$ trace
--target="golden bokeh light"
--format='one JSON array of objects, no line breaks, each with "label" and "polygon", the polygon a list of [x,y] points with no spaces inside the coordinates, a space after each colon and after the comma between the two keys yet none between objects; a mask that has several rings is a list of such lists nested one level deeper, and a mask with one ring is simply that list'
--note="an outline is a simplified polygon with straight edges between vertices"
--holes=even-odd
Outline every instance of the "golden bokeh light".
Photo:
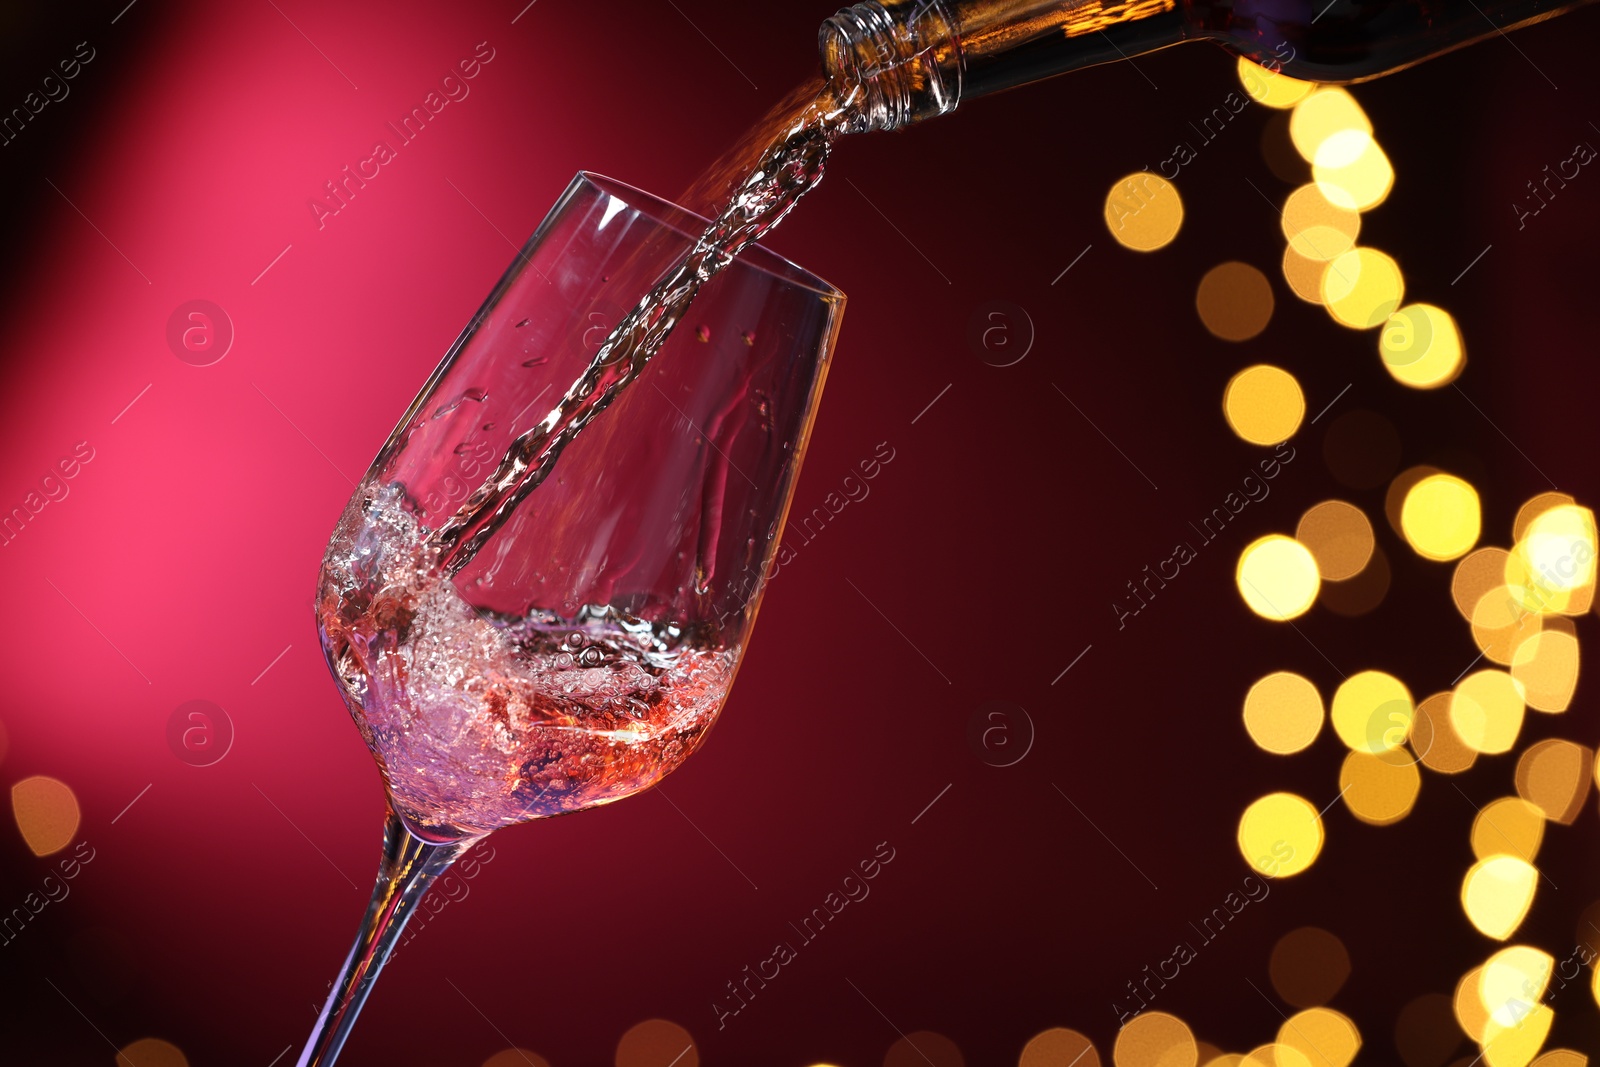
[{"label": "golden bokeh light", "polygon": [[1409,689],[1398,679],[1383,671],[1365,670],[1349,677],[1335,690],[1330,716],[1333,727],[1342,742],[1351,750],[1373,754],[1395,749],[1406,742],[1415,718],[1415,708]]},{"label": "golden bokeh light", "polygon": [[950,1038],[933,1031],[916,1031],[903,1036],[892,1045],[885,1056],[882,1067],[964,1067],[965,1061],[957,1045]]},{"label": "golden bokeh light", "polygon": [[1554,491],[1541,493],[1530,499],[1519,508],[1513,523],[1513,541],[1521,541],[1526,535],[1529,527],[1535,518],[1554,507],[1565,505],[1576,505],[1575,499],[1568,494]]},{"label": "golden bokeh light", "polygon": [[130,1043],[118,1051],[116,1058],[116,1067],[188,1067],[188,1059],[178,1047],[164,1040],[153,1038],[144,1038]]},{"label": "golden bokeh light", "polygon": [[1525,590],[1524,604],[1530,610],[1546,613],[1582,614],[1592,605],[1596,571],[1597,534],[1593,511],[1576,505],[1555,505],[1534,516],[1513,548],[1506,564],[1506,585]]},{"label": "golden bokeh light", "polygon": [[1545,821],[1542,810],[1521,796],[1500,798],[1483,807],[1474,820],[1471,833],[1471,845],[1476,858],[1483,861],[1497,855],[1511,855],[1530,864],[1535,861],[1544,835]]},{"label": "golden bokeh light", "polygon": [[1551,628],[1529,636],[1516,647],[1511,658],[1511,674],[1522,688],[1525,702],[1537,710],[1553,713],[1565,711],[1571,703],[1579,674],[1579,647],[1576,637],[1562,630]]},{"label": "golden bokeh light", "polygon": [[1514,661],[1516,649],[1524,642],[1543,629],[1543,616],[1524,607],[1526,592],[1501,584],[1482,596],[1472,611],[1471,630],[1475,645],[1493,662],[1508,666]]},{"label": "golden bokeh light", "polygon": [[1433,305],[1418,303],[1401,307],[1390,316],[1379,334],[1379,350],[1386,369],[1397,382],[1418,389],[1431,389],[1441,387],[1454,381],[1465,367],[1465,351],[1458,328],[1452,316]]},{"label": "golden bokeh light", "polygon": [[1461,901],[1468,919],[1479,932],[1496,940],[1504,940],[1517,930],[1532,904],[1539,876],[1536,868],[1530,863],[1512,855],[1500,854],[1475,862],[1462,882]]},{"label": "golden bokeh light", "polygon": [[1158,175],[1144,170],[1127,175],[1113,184],[1107,195],[1104,206],[1104,219],[1113,238],[1126,248],[1137,251],[1152,251],[1168,245],[1176,236],[1184,219],[1184,208],[1176,187]]},{"label": "golden bokeh light", "polygon": [[1356,247],[1331,260],[1321,279],[1322,302],[1335,321],[1354,329],[1367,329],[1383,325],[1402,304],[1405,289],[1403,275],[1394,259],[1381,251],[1367,247]]},{"label": "golden bokeh light", "polygon": [[1587,1067],[1588,1058],[1582,1054],[1575,1051],[1564,1049],[1555,1049],[1544,1053],[1533,1060],[1531,1067]]},{"label": "golden bokeh light", "polygon": [[1525,750],[1519,758],[1515,775],[1518,796],[1537,808],[1547,820],[1562,825],[1570,825],[1580,812],[1587,797],[1591,781],[1590,770],[1594,760],[1594,752],[1586,747],[1567,740],[1553,738],[1536,743]]},{"label": "golden bokeh light", "polygon": [[1296,105],[1290,120],[1290,135],[1296,149],[1307,163],[1315,163],[1318,151],[1326,140],[1342,131],[1354,130],[1370,135],[1373,131],[1370,120],[1351,94],[1345,90],[1333,87],[1319,87]]},{"label": "golden bokeh light", "polygon": [[1260,617],[1275,621],[1287,621],[1303,615],[1315,601],[1320,584],[1316,563],[1310,551],[1294,539],[1281,535],[1268,535],[1253,542],[1242,551],[1236,570],[1236,584],[1247,606]]},{"label": "golden bokeh light", "polygon": [[1253,869],[1268,877],[1290,877],[1309,868],[1320,853],[1324,839],[1322,820],[1317,808],[1304,798],[1292,793],[1280,792],[1262,797],[1247,807],[1240,820],[1237,837],[1241,853]]},{"label": "golden bokeh light", "polygon": [[1231,428],[1242,439],[1257,445],[1277,445],[1292,436],[1299,427],[1306,410],[1304,395],[1293,374],[1275,366],[1258,364],[1238,372],[1227,384],[1224,397],[1224,413]]},{"label": "golden bokeh light", "polygon": [[1393,187],[1395,172],[1386,154],[1370,133],[1355,129],[1344,129],[1331,134],[1318,147],[1312,170],[1315,185],[1331,203],[1349,210],[1367,211],[1383,203]]},{"label": "golden bokeh light", "polygon": [[1367,564],[1356,576],[1340,581],[1325,581],[1319,593],[1318,602],[1333,613],[1352,618],[1366,614],[1381,604],[1390,588],[1392,574],[1385,553],[1375,545]]},{"label": "golden bokeh light", "polygon": [[1304,257],[1291,245],[1285,249],[1281,265],[1283,276],[1291,291],[1302,301],[1319,305],[1323,304],[1322,289],[1322,277],[1328,266],[1326,261]]},{"label": "golden bokeh light", "polygon": [[1478,985],[1479,996],[1488,1011],[1490,1023],[1511,1026],[1524,1016],[1528,1008],[1544,998],[1555,964],[1553,957],[1543,950],[1527,945],[1512,945],[1496,952],[1482,965]]},{"label": "golden bokeh light", "polygon": [[1236,261],[1227,261],[1214,267],[1203,276],[1197,289],[1195,304],[1202,323],[1209,332],[1220,339],[1232,341],[1245,341],[1259,335],[1266,327],[1272,315],[1275,303],[1270,283],[1264,274],[1254,266]]},{"label": "golden bokeh light", "polygon": [[690,1033],[677,1023],[658,1018],[643,1021],[630,1028],[619,1041],[614,1058],[615,1067],[658,1067],[677,1058],[673,1067],[698,1067],[700,1061],[697,1047]]},{"label": "golden bokeh light", "polygon": [[1198,1067],[1198,1046],[1190,1029],[1180,1018],[1161,1011],[1144,1011],[1123,1026],[1116,1037],[1113,1053],[1114,1067]]},{"label": "golden bokeh light", "polygon": [[1241,1067],[1312,1067],[1312,1062],[1300,1049],[1275,1042],[1254,1049],[1241,1060]]},{"label": "golden bokeh light", "polygon": [[1301,518],[1295,532],[1295,540],[1306,546],[1316,561],[1319,573],[1324,580],[1341,581],[1354,577],[1365,567],[1373,552],[1375,541],[1371,523],[1360,509],[1344,501],[1330,500],[1313,506]]},{"label": "golden bokeh light", "polygon": [[1350,751],[1341,766],[1340,779],[1341,795],[1348,808],[1357,819],[1372,825],[1389,825],[1403,819],[1414,807],[1420,790],[1421,776],[1409,752],[1402,748],[1374,754],[1362,751]]},{"label": "golden bokeh light", "polygon": [[1484,546],[1469,553],[1457,562],[1452,576],[1451,593],[1453,602],[1461,616],[1470,623],[1480,600],[1491,591],[1504,584],[1505,565],[1510,552],[1500,547]]},{"label": "golden bokeh light", "polygon": [[548,1060],[537,1054],[521,1048],[509,1048],[493,1055],[483,1063],[481,1067],[550,1067]]},{"label": "golden bokeh light", "polygon": [[1515,1021],[1502,1022],[1492,1017],[1483,1037],[1482,1061],[1485,1067],[1528,1067],[1548,1037],[1554,1018],[1554,1013],[1546,1004],[1537,1004],[1530,1006],[1524,1006]]},{"label": "golden bokeh light", "polygon": [[12,788],[12,802],[15,819],[22,836],[30,849],[37,856],[49,855],[64,849],[74,839],[81,821],[79,804],[72,790],[64,782],[45,776],[34,776],[15,783]]},{"label": "golden bokeh light", "polygon": [[1263,677],[1251,686],[1244,703],[1243,718],[1250,737],[1263,750],[1282,756],[1304,750],[1314,741],[1324,722],[1324,707],[1320,696],[1312,683],[1298,674],[1281,671]]},{"label": "golden bokeh light", "polygon": [[1092,1042],[1079,1032],[1065,1028],[1052,1028],[1035,1035],[1024,1047],[1018,1061],[1018,1067],[1063,1067],[1070,1064],[1080,1067],[1101,1067],[1101,1060]]},{"label": "golden bokeh light", "polygon": [[1475,545],[1481,532],[1481,507],[1478,494],[1469,483],[1453,475],[1435,472],[1424,477],[1406,492],[1401,509],[1400,521],[1401,531],[1412,548],[1427,560],[1448,561],[1459,558]]},{"label": "golden bokeh light", "polygon": [[1347,1067],[1354,1059],[1362,1044],[1360,1033],[1352,1020],[1338,1011],[1323,1007],[1316,1007],[1296,1013],[1284,1022],[1277,1035],[1277,1042],[1280,1047],[1296,1050],[1314,1067]]},{"label": "golden bokeh light", "polygon": [[1283,109],[1293,107],[1317,88],[1316,83],[1298,80],[1255,63],[1241,56],[1237,64],[1237,72],[1242,85],[1250,97],[1256,102],[1273,109]]},{"label": "golden bokeh light", "polygon": [[1509,751],[1514,745],[1524,719],[1524,703],[1516,683],[1508,673],[1495,669],[1484,669],[1472,673],[1459,682],[1453,692],[1450,707],[1450,721],[1457,735],[1470,747],[1482,754],[1499,754]]},{"label": "golden bokeh light", "polygon": [[1315,183],[1299,186],[1286,200],[1282,210],[1281,228],[1290,248],[1302,258],[1320,263],[1331,260],[1353,248],[1362,226],[1359,212],[1333,204]]},{"label": "golden bokeh light", "polygon": [[1269,977],[1276,992],[1287,1003],[1298,1008],[1312,1008],[1327,1004],[1342,988],[1350,976],[1351,962],[1347,949],[1337,936],[1319,927],[1308,926],[1298,928],[1281,937],[1275,945],[1269,959]]},{"label": "golden bokeh light", "polygon": [[1455,732],[1449,718],[1450,692],[1441,692],[1430,696],[1416,705],[1410,740],[1411,748],[1423,765],[1433,772],[1450,775],[1461,773],[1471,768],[1476,760],[1478,753],[1464,742]]},{"label": "golden bokeh light", "polygon": [[1479,992],[1483,969],[1479,966],[1467,972],[1458,983],[1454,992],[1452,1006],[1456,1021],[1466,1035],[1475,1041],[1480,1041],[1490,1021],[1489,1012]]}]

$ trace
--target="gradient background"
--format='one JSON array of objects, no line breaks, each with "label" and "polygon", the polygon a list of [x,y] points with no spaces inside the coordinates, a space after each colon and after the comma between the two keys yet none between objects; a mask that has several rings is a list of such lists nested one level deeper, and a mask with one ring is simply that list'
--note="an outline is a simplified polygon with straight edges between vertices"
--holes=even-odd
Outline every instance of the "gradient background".
[{"label": "gradient background", "polygon": [[[879,1064],[899,1031],[939,1030],[974,1064],[1007,1064],[1045,1026],[1082,1029],[1109,1059],[1114,1000],[1248,874],[1233,839],[1243,805],[1276,788],[1332,801],[1342,749],[1328,732],[1299,757],[1267,756],[1242,731],[1238,704],[1256,676],[1292,668],[1331,692],[1343,670],[1391,669],[1421,695],[1448,687],[1476,651],[1448,599],[1449,567],[1421,562],[1381,519],[1382,493],[1343,490],[1322,462],[1322,430],[1344,411],[1378,410],[1401,430],[1405,464],[1435,463],[1472,479],[1484,496],[1486,542],[1507,544],[1516,506],[1553,485],[1595,505],[1593,252],[1600,227],[1600,178],[1585,172],[1520,233],[1510,204],[1600,121],[1593,8],[1357,89],[1399,176],[1362,235],[1400,260],[1415,298],[1451,309],[1473,359],[1458,389],[1413,394],[1389,381],[1368,334],[1342,330],[1278,278],[1280,180],[1263,160],[1264,109],[1246,109],[1177,179],[1189,216],[1175,244],[1149,255],[1117,247],[1100,215],[1111,182],[1162,158],[1237,83],[1230,57],[1190,46],[979,101],[925,128],[842,143],[825,182],[771,244],[848,292],[851,303],[795,505],[809,511],[884,440],[897,458],[772,584],[741,679],[712,740],[658,795],[497,835],[494,862],[395,959],[342,1062],[474,1066],[513,1042],[561,1064],[607,1064],[624,1029],[656,1015],[688,1027],[704,1064]],[[317,650],[309,600],[325,540],[357,477],[434,364],[575,171],[586,167],[670,196],[815,63],[812,39],[830,4],[536,2],[446,4],[116,3],[0,15],[0,105],[9,110],[84,39],[97,56],[0,156],[9,192],[0,436],[0,509],[10,510],[81,440],[96,457],[0,556],[6,595],[3,785],[47,773],[75,789],[96,860],[0,956],[0,1061],[106,1065],[129,1040],[159,1035],[200,1064],[266,1065],[305,1035],[365,903],[378,850],[382,792]],[[1491,951],[1456,902],[1474,805],[1511,791],[1512,756],[1448,780],[1428,773],[1413,816],[1381,830],[1332,807],[1323,857],[1244,912],[1157,1001],[1217,1046],[1244,1050],[1270,1040],[1281,1021],[1265,968],[1276,939],[1306,922],[1335,931],[1351,949],[1354,976],[1335,1001],[1367,1037],[1366,1063],[1398,1062],[1390,1037],[1399,1005],[1453,983]],[[1396,574],[1384,604],[1357,620],[1316,609],[1294,630],[1249,615],[1232,584],[1238,549],[1332,495],[1366,507]],[[1326,420],[1299,431],[1294,464],[1150,608],[1119,633],[1110,603],[1259,458],[1220,416],[1226,379],[1256,359],[1293,370],[1314,413],[1350,385]],[[1575,825],[1551,828],[1539,862],[1549,877],[1519,938],[1563,958],[1600,886],[1594,800]],[[320,231],[306,203],[483,40],[496,56],[416,142]],[[718,1031],[710,1004],[884,840],[897,858],[745,1011]],[[1279,307],[1266,333],[1240,346],[1212,338],[1192,309],[1199,276],[1224,258],[1256,263],[1273,278]],[[166,345],[167,317],[193,298],[225,308],[237,338],[214,366],[187,366]],[[225,759],[197,769],[168,748],[168,716],[195,698],[223,706],[237,734]],[[1026,707],[1037,736],[1021,763],[990,767],[968,739],[973,712],[990,699]],[[966,340],[974,313],[996,298],[1025,308],[1037,336],[1025,360],[994,368]],[[0,834],[0,911],[19,904],[56,865],[29,852],[7,816]],[[1558,993],[1553,1045],[1600,1050],[1600,1015],[1585,988]],[[1524,735],[1597,741],[1591,685],[1562,719],[1530,714]]]}]

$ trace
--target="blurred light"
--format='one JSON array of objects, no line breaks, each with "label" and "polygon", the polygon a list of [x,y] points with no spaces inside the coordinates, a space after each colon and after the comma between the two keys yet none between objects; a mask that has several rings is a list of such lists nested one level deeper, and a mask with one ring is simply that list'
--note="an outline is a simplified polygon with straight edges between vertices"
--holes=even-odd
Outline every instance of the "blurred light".
[{"label": "blurred light", "polygon": [[1531,1067],[1587,1067],[1588,1061],[1587,1057],[1580,1053],[1571,1050],[1561,1049],[1555,1049],[1538,1056],[1533,1062]]},{"label": "blurred light", "polygon": [[1483,967],[1478,967],[1467,972],[1458,983],[1453,996],[1453,1008],[1456,1019],[1462,1030],[1474,1041],[1481,1041],[1489,1022],[1489,1012],[1481,996],[1480,989]]},{"label": "blurred light", "polygon": [[1473,853],[1479,861],[1498,855],[1511,855],[1530,864],[1535,861],[1543,837],[1545,820],[1542,810],[1521,796],[1501,797],[1484,807],[1474,819],[1470,837]]},{"label": "blurred light", "polygon": [[1464,347],[1455,320],[1446,312],[1432,305],[1418,303],[1399,308],[1388,319],[1380,333],[1379,350],[1386,368],[1394,380],[1420,390],[1441,387],[1455,380],[1465,365]]},{"label": "blurred light", "polygon": [[1347,487],[1360,490],[1371,489],[1388,482],[1398,467],[1401,456],[1401,442],[1397,429],[1384,415],[1365,409],[1355,409],[1334,418],[1324,436],[1323,459],[1335,479]]},{"label": "blurred light", "polygon": [[1461,900],[1466,914],[1473,926],[1486,936],[1499,940],[1507,939],[1518,928],[1531,906],[1539,877],[1537,869],[1531,864],[1515,856],[1501,853],[1479,861],[1470,868],[1462,883]]},{"label": "blurred light", "polygon": [[1331,203],[1350,210],[1366,211],[1381,204],[1387,197],[1394,183],[1395,172],[1386,154],[1370,133],[1355,129],[1345,129],[1332,134],[1320,144],[1313,162],[1313,176],[1316,185]]},{"label": "blurred light", "polygon": [[1478,754],[1457,735],[1450,721],[1449,710],[1451,693],[1443,692],[1430,696],[1416,706],[1410,741],[1413,750],[1424,765],[1436,773],[1457,774],[1469,769],[1474,763]]},{"label": "blurred light", "polygon": [[1506,565],[1506,583],[1513,588],[1522,587],[1526,592],[1525,607],[1542,613],[1583,614],[1592,603],[1596,571],[1597,536],[1594,515],[1590,509],[1573,505],[1555,505],[1534,516],[1513,548]]},{"label": "blurred light", "polygon": [[1293,375],[1275,366],[1259,364],[1247,368],[1234,375],[1225,388],[1224,411],[1230,428],[1245,441],[1260,445],[1277,445],[1296,433],[1305,414],[1305,403],[1302,391]]},{"label": "blurred light", "polygon": [[1198,1060],[1197,1043],[1189,1027],[1176,1016],[1161,1011],[1146,1011],[1136,1016],[1119,1030],[1113,1050],[1114,1067],[1196,1067]]},{"label": "blurred light", "polygon": [[1404,278],[1396,262],[1386,254],[1373,248],[1356,247],[1331,260],[1321,279],[1322,300],[1330,315],[1341,324],[1354,329],[1365,329],[1380,326],[1400,307],[1404,296]]},{"label": "blurred light", "polygon": [[81,819],[79,804],[72,790],[64,782],[45,776],[35,776],[17,782],[12,788],[12,801],[16,822],[24,840],[36,856],[45,856],[59,851],[71,843],[77,832]]},{"label": "blurred light", "polygon": [[1315,560],[1307,549],[1294,539],[1281,535],[1268,535],[1251,543],[1241,554],[1236,571],[1236,584],[1247,606],[1260,617],[1276,621],[1286,621],[1304,614],[1314,603],[1320,583]]},{"label": "blurred light", "polygon": [[680,1025],[664,1019],[650,1019],[637,1024],[624,1033],[618,1044],[614,1062],[616,1067],[658,1067],[672,1061],[675,1067],[698,1067],[700,1061],[697,1048],[690,1033]]},{"label": "blurred light", "polygon": [[1386,555],[1374,545],[1369,562],[1357,576],[1341,581],[1325,581],[1319,592],[1319,603],[1334,613],[1348,617],[1357,617],[1371,611],[1382,602],[1389,588],[1392,576]]},{"label": "blurred light", "polygon": [[1330,87],[1320,87],[1296,105],[1290,121],[1290,135],[1297,150],[1307,162],[1315,163],[1318,151],[1328,138],[1344,130],[1356,130],[1370,135],[1374,129],[1361,107],[1346,90]]},{"label": "blurred light", "polygon": [[1542,1003],[1529,1007],[1513,1021],[1503,1022],[1492,1018],[1485,1032],[1482,1062],[1488,1067],[1528,1067],[1548,1037],[1554,1018],[1553,1010]]},{"label": "blurred light", "polygon": [[1586,747],[1564,739],[1548,739],[1530,746],[1519,758],[1515,774],[1516,788],[1519,796],[1539,809],[1546,819],[1562,825],[1570,825],[1580,812],[1588,794],[1594,753]]},{"label": "blurred light", "polygon": [[1525,702],[1537,710],[1554,713],[1565,711],[1571,703],[1579,673],[1579,648],[1576,636],[1554,628],[1530,635],[1516,647],[1511,658],[1511,675],[1522,688]]},{"label": "blurred light", "polygon": [[1273,1043],[1253,1049],[1242,1062],[1243,1067],[1312,1067],[1312,1061],[1297,1048],[1277,1043]]},{"label": "blurred light", "polygon": [[1462,680],[1453,691],[1450,708],[1450,720],[1455,731],[1465,744],[1482,754],[1499,754],[1509,751],[1515,743],[1524,717],[1523,700],[1514,680],[1506,672],[1494,669],[1485,669],[1473,673]]},{"label": "blurred light", "polygon": [[1286,282],[1293,293],[1303,301],[1319,305],[1323,304],[1321,281],[1328,264],[1324,261],[1303,256],[1291,245],[1286,247],[1282,263],[1282,272]]},{"label": "blurred light", "polygon": [[1292,931],[1280,938],[1273,949],[1269,961],[1269,976],[1275,990],[1284,1001],[1298,1008],[1311,1008],[1326,1004],[1338,993],[1349,977],[1351,966],[1348,951],[1337,936],[1318,927],[1306,926]]},{"label": "blurred light", "polygon": [[1549,954],[1533,946],[1515,945],[1497,951],[1482,966],[1478,986],[1479,995],[1488,1012],[1491,1025],[1515,1026],[1518,1020],[1526,1016],[1528,1008],[1544,998],[1554,967],[1554,958]]},{"label": "blurred light", "polygon": [[1565,505],[1575,505],[1576,501],[1572,496],[1559,492],[1552,491],[1539,494],[1527,501],[1518,511],[1513,523],[1513,541],[1520,541],[1525,537],[1529,527],[1535,518],[1554,507]]},{"label": "blurred light", "polygon": [[1228,261],[1215,266],[1202,277],[1198,287],[1195,302],[1197,311],[1206,329],[1221,340],[1242,341],[1255,337],[1266,328],[1274,309],[1274,300],[1270,283],[1262,272],[1251,265],[1236,261]]},{"label": "blurred light", "polygon": [[1543,629],[1543,620],[1539,614],[1523,607],[1527,595],[1520,589],[1514,589],[1501,584],[1482,596],[1472,611],[1471,628],[1474,641],[1491,661],[1508,666],[1514,661],[1516,648]]},{"label": "blurred light", "polygon": [[1293,107],[1318,87],[1316,83],[1299,80],[1261,66],[1241,56],[1238,61],[1237,69],[1240,80],[1248,95],[1255,101],[1269,108],[1280,109]]},{"label": "blurred light", "polygon": [[116,1067],[188,1067],[188,1062],[182,1051],[176,1046],[163,1040],[152,1038],[145,1038],[130,1043],[117,1052]]},{"label": "blurred light", "polygon": [[1320,576],[1325,580],[1340,581],[1354,577],[1365,567],[1372,554],[1375,544],[1372,526],[1363,512],[1355,506],[1339,500],[1329,500],[1314,506],[1303,515],[1296,529],[1295,540],[1306,546],[1315,559]]},{"label": "blurred light", "polygon": [[1265,676],[1252,685],[1245,699],[1243,715],[1247,731],[1254,742],[1265,751],[1285,755],[1301,751],[1314,741],[1324,721],[1323,703],[1314,685],[1302,676],[1285,670]]},{"label": "blurred light", "polygon": [[1098,1053],[1089,1039],[1075,1030],[1063,1028],[1052,1028],[1038,1034],[1028,1041],[1019,1058],[1018,1067],[1065,1067],[1070,1064],[1075,1064],[1079,1067],[1102,1067]]},{"label": "blurred light", "polygon": [[1104,215],[1110,234],[1124,247],[1139,251],[1151,251],[1165,246],[1175,238],[1182,224],[1184,211],[1177,189],[1163,178],[1147,171],[1139,171],[1128,175],[1113,184],[1105,200]]},{"label": "blurred light", "polygon": [[1420,791],[1421,777],[1409,753],[1402,748],[1376,754],[1360,751],[1349,752],[1342,765],[1340,774],[1341,796],[1355,818],[1372,825],[1387,825],[1400,821],[1413,809]]},{"label": "blurred light", "polygon": [[1353,1061],[1362,1043],[1359,1032],[1352,1020],[1338,1011],[1322,1007],[1315,1007],[1297,1013],[1285,1021],[1278,1033],[1277,1040],[1280,1048],[1290,1048],[1300,1053],[1313,1067],[1345,1067]]},{"label": "blurred light", "polygon": [[884,1067],[964,1067],[965,1061],[958,1047],[950,1038],[932,1031],[916,1031],[903,1036],[890,1047],[883,1062]]},{"label": "blurred light", "polygon": [[1237,838],[1243,856],[1256,871],[1269,877],[1289,877],[1308,869],[1320,853],[1324,838],[1322,821],[1317,809],[1310,802],[1295,794],[1280,792],[1267,795],[1253,802],[1244,812],[1239,823]]},{"label": "blurred light", "polygon": [[1415,709],[1410,692],[1400,680],[1382,671],[1366,670],[1349,677],[1335,690],[1330,716],[1334,731],[1349,749],[1370,754],[1392,750],[1405,743],[1415,717]]},{"label": "blurred light", "polygon": [[550,1067],[548,1060],[533,1052],[518,1048],[511,1048],[495,1054],[485,1061],[481,1067]]},{"label": "blurred light", "polygon": [[1232,1061],[1242,1060],[1242,1056],[1224,1053],[1218,1048],[1205,1041],[1197,1041],[1198,1061],[1201,1067],[1207,1067],[1219,1060],[1230,1061],[1217,1064],[1217,1067],[1237,1067]]},{"label": "blurred light", "polygon": [[1406,1067],[1442,1067],[1461,1043],[1462,1038],[1452,1011],[1451,997],[1438,993],[1428,993],[1413,999],[1400,1011],[1395,1024],[1395,1044]]},{"label": "blurred light", "polygon": [[1469,551],[1477,541],[1481,531],[1481,513],[1478,495],[1469,483],[1453,475],[1437,473],[1425,477],[1410,488],[1401,507],[1401,530],[1413,549],[1425,558],[1438,561],[1454,560]]},{"label": "blurred light", "polygon": [[[1283,205],[1281,225],[1283,233],[1293,252],[1308,260],[1326,262],[1352,249],[1361,229],[1361,218],[1359,212],[1331,203],[1317,184],[1304,184],[1290,194]],[[1320,302],[1320,294],[1314,302]]]},{"label": "blurred light", "polygon": [[1505,564],[1510,555],[1506,550],[1498,547],[1486,546],[1472,551],[1457,563],[1452,576],[1451,591],[1452,599],[1460,615],[1470,623],[1480,600],[1487,594],[1504,583]]}]

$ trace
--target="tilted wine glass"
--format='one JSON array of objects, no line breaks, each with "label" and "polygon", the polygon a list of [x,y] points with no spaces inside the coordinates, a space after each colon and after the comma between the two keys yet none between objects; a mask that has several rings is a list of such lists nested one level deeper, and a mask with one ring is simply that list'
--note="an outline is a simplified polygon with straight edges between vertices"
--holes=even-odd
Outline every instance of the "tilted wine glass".
[{"label": "tilted wine glass", "polygon": [[580,172],[407,410],[350,500],[332,536],[320,574],[317,614],[325,656],[382,774],[389,804],[378,884],[354,944],[298,1064],[331,1066],[399,933],[434,879],[484,834],[516,823],[608,803],[649,787],[680,765],[707,736],[733,680],[778,541],[845,301],[841,292],[755,244],[704,286],[660,353],[573,438],[531,493],[499,492],[528,466],[519,450],[540,426],[549,426],[616,324],[692,246],[706,220],[613,180]]}]

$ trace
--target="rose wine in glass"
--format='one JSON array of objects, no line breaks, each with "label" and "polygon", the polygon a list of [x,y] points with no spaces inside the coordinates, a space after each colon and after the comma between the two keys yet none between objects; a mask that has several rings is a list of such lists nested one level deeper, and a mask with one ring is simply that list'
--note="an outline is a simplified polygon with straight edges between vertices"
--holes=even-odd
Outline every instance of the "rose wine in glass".
[{"label": "rose wine in glass", "polygon": [[703,742],[732,684],[781,531],[844,304],[843,294],[754,242],[818,179],[842,111],[812,97],[788,114],[714,222],[611,180],[580,173],[521,252],[401,420],[353,495],[333,533],[320,573],[316,611],[324,652],[350,712],[380,768],[389,803],[382,865],[368,913],[299,1065],[331,1065],[404,924],[433,880],[478,839],[505,826],[609,803],[647,788],[675,769]]}]

